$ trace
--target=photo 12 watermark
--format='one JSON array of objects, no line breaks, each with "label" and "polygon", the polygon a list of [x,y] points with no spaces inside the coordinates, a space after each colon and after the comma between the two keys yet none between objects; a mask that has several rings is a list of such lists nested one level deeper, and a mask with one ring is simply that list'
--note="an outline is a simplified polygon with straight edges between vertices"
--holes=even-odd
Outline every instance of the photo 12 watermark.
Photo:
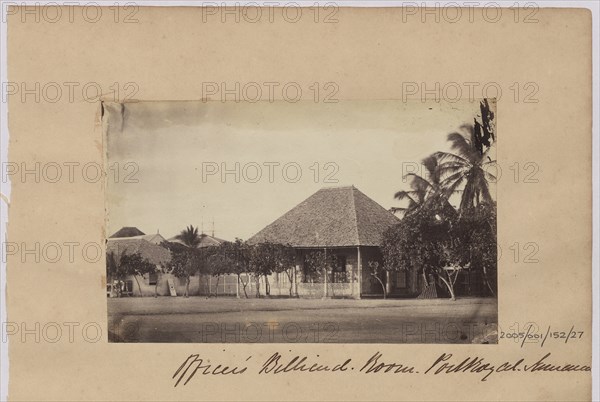
[{"label": "photo 12 watermark", "polygon": [[222,23],[269,23],[282,22],[295,24],[304,21],[315,23],[334,24],[339,23],[339,5],[334,2],[303,4],[291,1],[287,2],[271,1],[264,2],[236,2],[232,4],[224,2],[203,2],[200,4],[203,23],[218,21]]},{"label": "photo 12 watermark", "polygon": [[207,183],[211,181],[215,181],[225,183],[299,183],[303,178],[311,181],[315,183],[334,184],[340,183],[337,177],[340,169],[338,164],[334,162],[320,162],[316,161],[308,164],[291,161],[283,162],[272,161],[256,162],[211,162],[202,162],[201,166],[202,178],[202,183]]},{"label": "photo 12 watermark", "polygon": [[303,100],[312,101],[316,103],[335,103],[339,102],[338,95],[340,88],[336,82],[330,81],[322,83],[314,82],[307,84],[302,84],[292,81],[283,82],[271,81],[265,82],[202,82],[201,88],[201,97],[204,102],[211,100],[254,103],[261,101],[266,101],[272,103],[279,99],[289,103],[295,103]]},{"label": "photo 12 watermark", "polygon": [[12,262],[43,264],[73,264],[80,263],[95,264],[101,260],[105,252],[105,248],[97,242],[91,241],[87,242],[73,241],[7,241],[1,244],[1,262],[6,263],[10,257],[14,257]]},{"label": "photo 12 watermark", "polygon": [[420,22],[424,24],[441,23],[452,24],[460,22],[465,22],[474,23],[481,22],[495,24],[505,21],[512,22],[516,24],[532,24],[539,23],[538,15],[540,8],[536,2],[518,2],[514,1],[510,3],[498,2],[464,1],[437,2],[432,3],[408,1],[401,3],[400,9],[403,23],[414,22]]},{"label": "photo 12 watermark", "polygon": [[108,85],[103,85],[97,82],[92,81],[84,82],[68,81],[62,82],[18,82],[8,81],[2,83],[2,102],[41,103],[73,103],[83,101],[90,103],[95,103],[101,100],[111,100],[115,102],[124,101],[133,101],[135,96],[139,91],[139,85],[132,81],[123,83],[115,82]]},{"label": "photo 12 watermark", "polygon": [[503,85],[497,82],[492,81],[484,82],[473,81],[457,82],[429,82],[403,81],[401,87],[401,98],[403,102],[419,100],[423,103],[433,101],[437,103],[442,101],[450,103],[455,103],[464,100],[471,102],[486,98],[498,101],[502,99],[509,100],[515,103],[522,103],[526,104],[539,102],[538,94],[540,90],[540,86],[535,81],[513,82],[508,85]]},{"label": "photo 12 watermark", "polygon": [[105,168],[103,164],[96,162],[70,161],[24,162],[5,162],[0,165],[0,182],[4,184],[12,182],[35,184],[43,183],[60,184],[87,183],[93,184],[102,182],[105,178],[108,182],[117,183],[136,184],[140,182],[138,174],[140,170],[138,163],[132,161],[128,161],[123,163],[116,162],[112,163]]},{"label": "photo 12 watermark", "polygon": [[16,19],[23,24],[41,23],[48,24],[68,23],[69,24],[85,22],[83,23],[96,24],[102,22],[109,22],[121,24],[136,24],[140,23],[139,16],[140,4],[135,2],[111,2],[111,3],[88,1],[69,1],[52,2],[38,2],[10,1],[2,2],[1,7],[1,20],[4,24],[10,19]]}]

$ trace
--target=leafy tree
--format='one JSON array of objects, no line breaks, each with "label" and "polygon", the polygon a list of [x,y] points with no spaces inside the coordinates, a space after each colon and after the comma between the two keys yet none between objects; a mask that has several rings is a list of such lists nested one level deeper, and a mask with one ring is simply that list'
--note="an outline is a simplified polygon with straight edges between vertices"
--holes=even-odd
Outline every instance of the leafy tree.
[{"label": "leafy tree", "polygon": [[444,268],[455,264],[455,257],[452,252],[453,244],[452,229],[457,217],[453,214],[444,214],[441,206],[436,209],[422,209],[404,217],[400,223],[385,232],[382,249],[385,270],[392,271],[414,271],[424,276],[426,284],[429,273],[438,278],[442,278],[448,287],[449,292],[453,294],[453,282],[447,282],[447,273]]},{"label": "leafy tree", "polygon": [[252,247],[247,244],[237,237],[234,242],[229,244],[232,250],[234,264],[232,268],[232,273],[236,274],[238,282],[242,284],[245,297],[248,298],[247,290],[247,285],[249,284],[248,275],[244,275],[247,280],[242,279],[242,274],[249,274],[251,271],[251,263]]},{"label": "leafy tree", "polygon": [[[295,253],[291,247],[284,245],[272,243],[261,243],[253,247],[252,251],[250,264],[253,275],[255,277],[257,290],[257,297],[260,297],[259,284],[259,277],[264,275],[266,288],[266,296],[270,295],[270,285],[268,279],[268,275],[277,272],[285,272],[293,268],[295,261]],[[290,297],[292,294],[292,286],[290,283]],[[289,274],[290,282],[291,284],[291,274]]]},{"label": "leafy tree", "polygon": [[496,296],[497,292],[497,227],[496,208],[495,204],[484,204],[479,205],[464,212],[460,217],[454,230],[456,238],[460,245],[454,248],[456,255],[456,259],[461,266],[469,266],[471,270],[480,271],[482,275],[484,283],[491,295]]},{"label": "leafy tree", "polygon": [[305,255],[305,281],[324,282],[326,278],[333,296],[335,296],[335,287],[333,287],[335,271],[334,267],[337,267],[340,262],[336,254],[332,253],[328,253],[325,251],[313,251]]},{"label": "leafy tree", "polygon": [[133,276],[136,281],[139,290],[140,296],[142,296],[142,292],[140,284],[138,277],[142,277],[146,274],[154,272],[157,267],[142,257],[140,253],[134,253],[124,256],[125,265],[127,273]]},{"label": "leafy tree", "polygon": [[[390,229],[385,235],[382,249],[384,257],[384,270],[412,270],[422,274],[426,284],[430,275],[444,283],[453,299],[455,299],[454,285],[461,272],[468,268],[470,272],[479,270],[487,287],[492,295],[496,294],[497,253],[496,220],[496,205],[491,195],[489,186],[497,178],[487,171],[488,166],[496,163],[489,155],[495,141],[495,129],[494,114],[487,100],[480,102],[481,115],[474,119],[474,123],[461,126],[460,131],[447,135],[453,152],[437,152],[422,161],[428,172],[425,177],[409,173],[411,190],[396,192],[396,199],[409,199],[409,205],[400,224]],[[458,212],[449,203],[450,195],[462,191]]]},{"label": "leafy tree", "polygon": [[293,293],[294,271],[296,259],[296,251],[291,246],[278,244],[274,248],[275,257],[274,272],[281,273],[285,273],[288,279],[289,283],[289,296],[292,297],[295,295]]},{"label": "leafy tree", "polygon": [[171,251],[171,260],[168,265],[168,271],[178,278],[183,278],[186,282],[186,289],[183,297],[189,297],[189,286],[191,281],[191,277],[200,272],[204,268],[202,250],[197,248],[191,248],[177,243],[163,242],[163,245]]},{"label": "leafy tree", "polygon": [[[215,293],[215,297],[218,297],[218,287],[221,276],[234,272],[235,260],[235,251],[229,242],[224,242],[218,246],[212,247],[208,250],[206,250],[206,271],[212,276],[217,278]],[[209,296],[210,294],[210,288],[209,290]]]},{"label": "leafy tree", "polygon": [[128,253],[124,250],[120,253],[112,251],[107,254],[107,272],[111,278],[116,278],[121,282],[125,277],[129,275],[133,276],[138,286],[140,296],[142,296],[142,292],[138,277],[155,271],[156,267],[141,256],[140,252],[134,253]]},{"label": "leafy tree", "polygon": [[476,207],[469,209],[462,214],[445,213],[440,210],[422,210],[404,217],[399,224],[389,229],[384,235],[382,250],[385,270],[407,270],[422,275],[426,284],[430,275],[444,283],[452,299],[455,300],[455,285],[459,275],[467,269],[481,272],[484,283],[492,295],[496,294],[497,253],[496,238],[496,210],[494,204],[480,204]]},{"label": "leafy tree", "polygon": [[313,251],[304,255],[304,280],[307,282],[316,282],[318,283],[323,281],[323,273],[326,269],[328,265],[327,262],[327,257],[324,251]]},{"label": "leafy tree", "polygon": [[[259,244],[253,246],[251,250],[250,261],[250,271],[255,281],[256,293],[256,297],[259,298],[261,297],[260,290],[260,277],[270,275],[271,273],[269,261],[270,257],[268,252],[269,248],[268,244]],[[268,286],[266,284],[266,289],[267,295],[269,294],[268,290]]]}]

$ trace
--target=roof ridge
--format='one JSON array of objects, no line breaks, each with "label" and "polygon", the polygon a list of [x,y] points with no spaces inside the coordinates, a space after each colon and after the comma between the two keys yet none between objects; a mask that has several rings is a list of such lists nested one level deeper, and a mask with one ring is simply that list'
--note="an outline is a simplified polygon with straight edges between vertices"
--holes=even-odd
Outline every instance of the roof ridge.
[{"label": "roof ridge", "polygon": [[356,237],[357,245],[358,247],[360,244],[360,236],[358,226],[358,214],[356,206],[355,197],[355,191],[353,190],[358,190],[353,186],[350,187],[351,191],[351,196],[352,208],[354,212],[354,226],[353,224],[356,233]]},{"label": "roof ridge", "polygon": [[354,189],[363,196],[367,198],[373,202],[381,211],[385,211],[386,212],[393,216],[396,220],[400,221],[400,219],[394,214],[380,204],[376,201],[371,198],[358,189],[356,188]]}]

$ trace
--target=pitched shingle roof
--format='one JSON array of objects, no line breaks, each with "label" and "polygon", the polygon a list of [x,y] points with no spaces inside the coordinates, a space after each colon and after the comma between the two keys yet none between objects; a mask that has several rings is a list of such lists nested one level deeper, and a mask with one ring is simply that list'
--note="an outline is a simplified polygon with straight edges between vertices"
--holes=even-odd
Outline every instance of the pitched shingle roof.
[{"label": "pitched shingle roof", "polygon": [[[200,241],[197,247],[200,248],[208,247],[217,246],[225,242],[225,240],[212,236],[203,233],[199,235]],[[169,242],[174,243],[185,244],[175,236],[168,239]]]},{"label": "pitched shingle roof", "polygon": [[121,238],[139,236],[146,235],[136,227],[122,227],[122,228],[109,237],[112,238]]},{"label": "pitched shingle roof", "polygon": [[166,239],[158,233],[154,234],[136,236],[126,237],[123,238],[136,239],[142,239],[146,240],[151,243],[160,245],[162,242],[166,241]]},{"label": "pitched shingle roof", "polygon": [[150,242],[142,238],[109,238],[106,245],[108,253],[113,252],[119,256],[121,253],[132,254],[139,252],[143,258],[153,264],[165,264],[170,261],[171,257],[170,251],[159,245]]},{"label": "pitched shingle roof", "polygon": [[323,188],[302,202],[248,240],[251,245],[266,242],[289,244],[296,247],[376,246],[381,245],[383,233],[390,227],[399,223],[399,219],[353,186],[334,188]]},{"label": "pitched shingle roof", "polygon": [[200,248],[208,247],[217,246],[227,241],[217,238],[213,236],[210,236],[206,234],[201,234],[200,237],[200,242],[198,246]]}]

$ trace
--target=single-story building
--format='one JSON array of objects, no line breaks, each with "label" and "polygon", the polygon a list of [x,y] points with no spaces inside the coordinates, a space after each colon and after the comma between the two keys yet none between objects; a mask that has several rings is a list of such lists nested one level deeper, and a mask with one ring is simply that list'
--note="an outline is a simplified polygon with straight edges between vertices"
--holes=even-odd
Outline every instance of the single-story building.
[{"label": "single-story building", "polygon": [[[123,228],[107,239],[106,246],[107,253],[113,253],[117,259],[123,254],[132,254],[139,253],[142,258],[155,265],[156,269],[154,273],[147,274],[143,277],[134,278],[132,275],[125,278],[125,283],[120,285],[115,282],[115,278],[107,278],[109,286],[107,290],[108,295],[112,297],[116,296],[115,287],[122,286],[124,294],[140,296],[140,287],[141,289],[141,295],[154,295],[156,290],[160,294],[163,289],[158,289],[156,286],[159,280],[160,274],[171,259],[170,251],[159,244],[167,241],[159,234],[146,235],[137,228]],[[165,281],[164,287],[168,294],[168,286]]]},{"label": "single-story building", "polygon": [[[125,295],[134,296],[170,296],[169,281],[173,282],[177,295],[183,295],[186,287],[186,280],[165,272],[171,257],[170,251],[161,245],[165,242],[171,242],[182,243],[174,237],[167,240],[159,233],[146,235],[136,227],[124,227],[108,238],[106,243],[107,253],[114,252],[117,256],[122,253],[133,254],[139,252],[142,257],[156,266],[156,271],[137,278],[128,276],[122,285]],[[237,285],[237,275],[225,275],[218,280],[208,275],[197,275],[191,277],[189,289],[190,295],[236,295],[238,290]],[[224,240],[203,233],[199,235],[200,239],[199,248],[219,246]],[[116,283],[108,283],[107,295],[111,297],[116,296]]]},{"label": "single-story building", "polygon": [[[296,263],[292,277],[292,287],[299,297],[349,297],[358,299],[362,297],[383,296],[382,284],[371,274],[369,263],[377,262],[381,268],[383,264],[381,249],[384,231],[401,222],[396,216],[353,186],[348,187],[322,188],[249,239],[249,244],[278,243],[292,246],[296,252]],[[389,295],[412,295],[416,292],[411,287],[411,283],[416,282],[416,278],[407,278],[408,273],[400,272],[382,276]],[[334,255],[334,265],[329,272],[317,273],[309,270],[309,261],[316,251],[328,256]],[[288,295],[290,284],[287,275],[283,274],[272,275],[270,280],[271,295]]]}]

